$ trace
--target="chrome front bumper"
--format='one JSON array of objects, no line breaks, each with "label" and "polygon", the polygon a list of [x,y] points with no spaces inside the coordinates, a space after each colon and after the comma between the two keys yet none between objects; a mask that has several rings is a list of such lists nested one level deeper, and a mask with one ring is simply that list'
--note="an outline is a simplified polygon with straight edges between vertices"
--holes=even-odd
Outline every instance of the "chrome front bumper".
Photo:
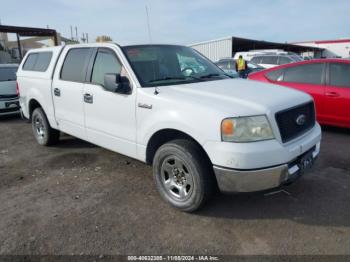
[{"label": "chrome front bumper", "polygon": [[[301,176],[304,172],[304,168],[309,169],[306,166],[302,166],[308,164],[310,160],[314,161],[317,157],[319,153],[320,147],[319,143],[314,147],[298,157],[298,158],[288,163],[268,168],[249,170],[240,170],[230,169],[214,166],[214,170],[218,185],[221,192],[226,193],[253,192],[275,188],[287,183],[289,183]],[[308,159],[303,158],[310,155]]]}]

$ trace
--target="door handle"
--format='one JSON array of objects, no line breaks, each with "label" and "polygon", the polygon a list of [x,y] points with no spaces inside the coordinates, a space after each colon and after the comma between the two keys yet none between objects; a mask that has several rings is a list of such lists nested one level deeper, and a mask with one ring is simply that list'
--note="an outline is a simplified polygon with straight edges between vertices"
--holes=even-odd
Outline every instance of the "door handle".
[{"label": "door handle", "polygon": [[62,96],[61,95],[60,89],[56,88],[54,88],[54,95],[60,97],[58,96]]},{"label": "door handle", "polygon": [[339,94],[336,92],[326,92],[325,95],[331,97],[339,97]]},{"label": "door handle", "polygon": [[85,103],[89,103],[92,104],[93,102],[93,96],[90,94],[86,93],[85,95],[84,93],[84,101]]}]

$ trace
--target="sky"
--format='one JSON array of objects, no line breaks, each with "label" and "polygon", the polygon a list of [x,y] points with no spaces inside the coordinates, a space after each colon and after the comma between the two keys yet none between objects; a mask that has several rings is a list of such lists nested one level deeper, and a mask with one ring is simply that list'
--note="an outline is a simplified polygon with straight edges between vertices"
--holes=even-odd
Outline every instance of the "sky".
[{"label": "sky", "polygon": [[[99,35],[108,35],[116,42],[123,45],[127,44],[160,43],[189,44],[229,36],[235,36],[268,41],[291,42],[311,40],[323,40],[343,38],[350,38],[350,0],[344,0],[242,0],[123,0],[13,0],[9,1],[1,0],[0,9],[0,19],[2,24],[21,26],[51,28],[55,29],[66,37],[70,37],[70,26],[77,26],[80,37],[83,32],[88,32],[90,43]],[[146,7],[148,7],[151,38],[149,36],[147,24]]]}]

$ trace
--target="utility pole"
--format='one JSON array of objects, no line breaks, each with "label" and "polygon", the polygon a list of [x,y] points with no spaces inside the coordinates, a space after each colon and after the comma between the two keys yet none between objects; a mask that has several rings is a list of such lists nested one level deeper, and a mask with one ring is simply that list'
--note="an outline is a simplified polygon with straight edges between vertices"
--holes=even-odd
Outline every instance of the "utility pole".
[{"label": "utility pole", "polygon": [[70,29],[71,35],[71,39],[73,42],[73,29],[71,24]]},{"label": "utility pole", "polygon": [[82,38],[81,39],[84,44],[86,42],[86,38],[85,33],[82,33]]},{"label": "utility pole", "polygon": [[76,41],[80,42],[79,41],[78,36],[78,31],[77,26],[75,26],[76,36]]},{"label": "utility pole", "polygon": [[146,11],[146,15],[147,23],[148,30],[149,40],[151,44],[152,42],[151,30],[150,26],[149,15],[147,4],[145,7]]}]

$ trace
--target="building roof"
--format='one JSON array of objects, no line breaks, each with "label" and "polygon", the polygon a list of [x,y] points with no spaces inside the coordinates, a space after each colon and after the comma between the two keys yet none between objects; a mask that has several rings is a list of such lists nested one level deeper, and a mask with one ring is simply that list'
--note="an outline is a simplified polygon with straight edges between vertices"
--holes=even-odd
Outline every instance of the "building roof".
[{"label": "building roof", "polygon": [[309,41],[297,42],[292,43],[294,44],[304,44],[308,43],[321,44],[326,44],[343,43],[350,43],[350,38],[346,38],[342,39],[328,40],[321,40]]},{"label": "building roof", "polygon": [[9,33],[16,33],[20,36],[52,36],[56,37],[56,30],[52,29],[36,28],[28,27],[10,26],[4,25],[0,25],[0,32]]},{"label": "building roof", "polygon": [[232,40],[232,51],[233,53],[237,52],[241,52],[254,50],[269,49],[282,49],[286,51],[296,52],[319,51],[325,50],[323,48],[315,47],[305,46],[288,43],[271,42],[269,41],[257,40],[244,38],[232,36],[227,36],[229,37],[225,37],[217,39],[195,43],[188,46],[193,46],[210,43],[222,41],[227,40]]},{"label": "building roof", "polygon": [[237,37],[232,37],[233,52],[238,52],[254,50],[265,49],[281,49],[286,51],[295,52],[319,51],[323,51],[323,48],[314,47],[298,45],[286,43],[271,42],[267,41],[255,40]]}]

